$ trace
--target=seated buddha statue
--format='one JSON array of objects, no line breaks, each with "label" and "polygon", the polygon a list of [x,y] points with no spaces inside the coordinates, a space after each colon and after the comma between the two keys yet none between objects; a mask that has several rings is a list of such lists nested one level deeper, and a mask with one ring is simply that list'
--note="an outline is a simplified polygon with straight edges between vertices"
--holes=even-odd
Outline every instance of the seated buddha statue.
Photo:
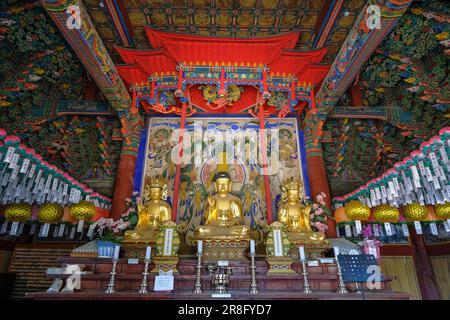
[{"label": "seated buddha statue", "polygon": [[137,224],[133,230],[129,230],[125,232],[125,241],[135,241],[139,242],[143,241],[148,242],[155,241],[160,225],[167,221],[171,220],[171,206],[165,201],[166,195],[164,191],[166,188],[164,181],[159,177],[153,177],[145,187],[142,202],[137,204],[138,214],[138,220]]},{"label": "seated buddha statue", "polygon": [[214,177],[215,194],[208,196],[206,205],[203,213],[204,223],[196,228],[194,236],[195,239],[201,239],[214,240],[225,239],[236,240],[249,239],[250,235],[250,231],[249,227],[245,225],[244,220],[241,201],[238,197],[230,193],[231,189],[231,178],[227,172],[217,172]]},{"label": "seated buddha statue", "polygon": [[282,186],[282,195],[281,200],[282,202],[278,211],[278,221],[286,225],[287,229],[288,239],[292,242],[299,240],[311,240],[316,241],[325,239],[325,235],[320,232],[314,232],[311,227],[310,222],[310,217],[311,205],[304,205],[301,200],[303,196],[303,185],[301,181],[297,179],[291,178]]}]

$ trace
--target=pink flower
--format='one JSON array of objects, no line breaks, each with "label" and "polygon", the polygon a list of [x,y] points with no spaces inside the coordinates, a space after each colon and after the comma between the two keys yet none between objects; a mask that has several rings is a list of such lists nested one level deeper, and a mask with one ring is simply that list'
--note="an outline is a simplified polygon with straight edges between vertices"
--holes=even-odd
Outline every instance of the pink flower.
[{"label": "pink flower", "polygon": [[314,214],[310,214],[310,219],[313,219],[314,218]]},{"label": "pink flower", "polygon": [[315,215],[322,215],[323,213],[323,209],[319,207],[315,212]]},{"label": "pink flower", "polygon": [[316,210],[319,208],[319,205],[316,203],[314,203],[312,207],[315,211]]},{"label": "pink flower", "polygon": [[323,202],[324,197],[320,194],[318,194],[316,198],[317,202]]}]

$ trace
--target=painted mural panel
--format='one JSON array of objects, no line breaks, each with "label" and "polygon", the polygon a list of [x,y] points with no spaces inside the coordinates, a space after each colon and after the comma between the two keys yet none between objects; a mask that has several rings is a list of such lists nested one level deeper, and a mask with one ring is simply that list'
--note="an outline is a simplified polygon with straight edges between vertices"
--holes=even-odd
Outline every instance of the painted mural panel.
[{"label": "painted mural panel", "polygon": [[[251,226],[253,238],[262,240],[263,227],[267,224],[267,205],[265,199],[265,188],[263,171],[261,165],[259,120],[248,117],[224,118],[194,117],[187,120],[183,135],[183,156],[180,160],[178,156],[179,118],[168,118],[154,117],[148,119],[146,155],[140,191],[150,176],[161,175],[166,179],[169,192],[168,200],[172,205],[176,163],[181,160],[181,177],[179,191],[177,222],[181,224],[181,228],[185,235],[185,241],[189,243],[192,239],[194,229],[202,222],[202,212],[207,195],[214,192],[213,177],[216,172],[226,170],[230,175],[233,182],[232,193],[241,198],[246,221]],[[284,119],[266,119],[266,135],[269,163],[269,177],[272,209],[275,214],[280,196],[280,184],[290,177],[299,177],[303,179],[301,150],[299,143],[299,134],[296,119],[288,118]]]}]

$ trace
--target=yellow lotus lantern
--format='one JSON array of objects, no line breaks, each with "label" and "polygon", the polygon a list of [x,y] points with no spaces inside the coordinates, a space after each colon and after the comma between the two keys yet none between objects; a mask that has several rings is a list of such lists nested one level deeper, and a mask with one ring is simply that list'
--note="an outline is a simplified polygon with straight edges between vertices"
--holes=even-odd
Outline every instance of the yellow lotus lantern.
[{"label": "yellow lotus lantern", "polygon": [[373,210],[373,214],[376,221],[383,222],[395,223],[398,222],[399,218],[399,211],[398,209],[387,204],[377,205]]},{"label": "yellow lotus lantern", "polygon": [[359,220],[363,221],[367,220],[370,216],[370,209],[367,205],[363,205],[360,201],[356,200],[352,200],[345,205],[345,212],[347,216],[350,220]]},{"label": "yellow lotus lantern", "polygon": [[32,217],[32,209],[31,205],[25,203],[21,203],[19,204],[12,204],[8,205],[4,213],[6,220],[11,221],[13,221],[25,223],[29,221]]},{"label": "yellow lotus lantern", "polygon": [[81,201],[80,203],[74,204],[70,206],[70,214],[74,219],[79,220],[83,220],[88,221],[93,217],[95,216],[96,212],[96,208],[94,204],[88,201]]},{"label": "yellow lotus lantern", "polygon": [[413,203],[403,206],[403,214],[408,220],[413,221],[421,221],[425,219],[426,219],[428,212],[426,207],[421,205],[418,203]]},{"label": "yellow lotus lantern", "polygon": [[447,202],[443,204],[436,204],[435,207],[435,213],[438,218],[443,220],[448,219],[450,218],[450,202]]},{"label": "yellow lotus lantern", "polygon": [[47,203],[49,204],[44,204],[40,206],[38,213],[38,218],[39,222],[44,223],[56,223],[60,221],[63,216],[64,212],[63,208],[59,205],[54,203]]},{"label": "yellow lotus lantern", "polygon": [[344,207],[340,207],[334,211],[335,222],[337,223],[341,223],[350,221],[347,216]]}]

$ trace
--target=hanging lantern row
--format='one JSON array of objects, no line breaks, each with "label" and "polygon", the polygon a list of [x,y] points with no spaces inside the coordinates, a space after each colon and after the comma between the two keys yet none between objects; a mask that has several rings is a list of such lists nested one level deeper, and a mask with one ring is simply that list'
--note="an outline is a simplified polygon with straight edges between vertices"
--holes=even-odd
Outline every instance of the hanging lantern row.
[{"label": "hanging lantern row", "polygon": [[419,150],[414,151],[401,162],[394,163],[394,166],[379,177],[371,180],[367,183],[356,190],[343,196],[333,198],[333,204],[336,209],[349,202],[356,200],[371,208],[384,204],[388,204],[393,207],[397,208],[409,204],[417,203],[422,206],[427,205],[443,205],[447,202],[450,202],[450,161],[448,157],[450,150],[450,127],[446,127],[440,130],[439,135],[432,138],[427,142],[422,143]]},{"label": "hanging lantern row", "polygon": [[[409,204],[402,206],[400,210],[387,204],[382,204],[375,207],[371,208],[357,200],[352,200],[345,205],[338,208],[334,211],[335,220],[337,225],[347,225],[356,224],[356,234],[361,234],[361,223],[368,224],[384,224],[388,234],[392,231],[390,224],[403,224],[403,229],[405,236],[410,235],[406,224],[413,224],[417,232],[421,234],[421,222],[430,223],[432,233],[437,234],[437,228],[436,223],[443,223],[446,232],[450,233],[450,202],[433,206],[429,205],[423,206],[418,203]],[[350,229],[346,227],[346,233],[351,233]]]},{"label": "hanging lantern row", "polygon": [[42,157],[33,150],[20,143],[19,137],[12,135],[6,135],[6,131],[0,128],[0,204],[21,203],[35,204],[56,203],[63,206],[67,206],[82,201],[90,201],[97,207],[109,210],[111,205],[111,200],[79,182],[69,175],[43,160]]},{"label": "hanging lantern row", "polygon": [[[82,233],[85,222],[94,222],[100,219],[109,217],[109,211],[103,208],[97,207],[92,203],[88,201],[82,201],[65,208],[55,203],[49,203],[38,206],[33,206],[25,203],[11,204],[7,205],[4,211],[4,216],[5,220],[0,227],[0,234],[8,234],[14,236],[19,236],[22,232],[24,225],[28,223],[33,224],[30,232],[34,233],[34,231],[38,226],[40,236],[47,237],[51,225],[59,225],[60,234],[64,234],[65,224],[78,224],[77,231]],[[92,234],[93,230],[89,232]]]}]

